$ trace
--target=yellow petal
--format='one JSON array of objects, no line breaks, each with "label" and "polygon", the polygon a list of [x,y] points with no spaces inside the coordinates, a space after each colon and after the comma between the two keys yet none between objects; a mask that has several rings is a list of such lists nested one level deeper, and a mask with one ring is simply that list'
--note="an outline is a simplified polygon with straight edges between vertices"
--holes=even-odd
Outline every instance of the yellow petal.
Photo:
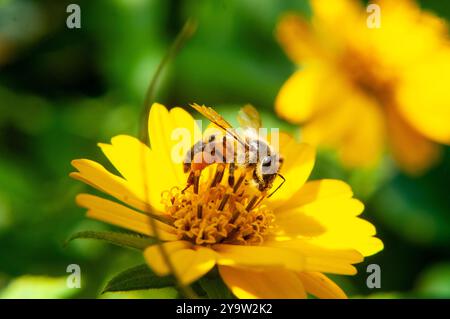
[{"label": "yellow petal", "polygon": [[360,31],[357,26],[363,25],[362,30],[364,32],[366,15],[362,15],[362,10],[357,1],[351,0],[338,0],[331,3],[326,1],[312,0],[311,3],[313,14],[312,20],[317,33],[320,35],[324,34],[328,35],[324,41],[328,40],[327,47],[331,47],[335,49],[342,49],[339,44],[343,45],[344,41],[351,41],[352,37],[358,34]]},{"label": "yellow petal", "polygon": [[[346,84],[347,80],[338,74],[339,70],[337,70],[330,64],[325,61],[314,60],[303,64],[301,70],[295,72],[282,86],[277,96],[275,103],[275,109],[278,115],[290,122],[295,123],[302,123],[324,113],[329,112],[335,105],[337,101],[343,101],[340,97]],[[329,82],[329,78],[333,78],[333,83]]]},{"label": "yellow petal", "polygon": [[221,265],[232,266],[242,266],[263,267],[274,267],[285,268],[298,271],[303,270],[304,262],[304,258],[301,252],[276,247],[254,246],[246,246],[222,244],[217,244],[212,247],[219,255],[217,263]]},{"label": "yellow petal", "polygon": [[161,252],[161,248],[163,248],[165,253],[169,259],[174,252],[184,249],[188,249],[193,247],[193,244],[187,241],[183,241],[179,240],[160,244],[164,247],[160,247],[160,245],[154,245],[147,248],[144,252],[144,256],[147,262],[151,267],[158,275],[163,276],[170,274],[170,269],[164,256]]},{"label": "yellow petal", "polygon": [[226,284],[236,297],[243,299],[255,299],[259,298],[268,299],[302,299],[307,297],[301,281],[294,272],[282,269],[258,270],[225,266],[219,266],[219,273]]},{"label": "yellow petal", "polygon": [[323,53],[320,45],[306,20],[299,16],[298,15],[289,13],[284,15],[278,23],[276,31],[277,40],[278,40],[288,56],[294,61],[299,64],[306,58],[311,57],[316,57]]},{"label": "yellow petal", "polygon": [[355,217],[362,213],[364,206],[359,200],[352,198],[335,197],[327,200],[317,200],[289,210],[284,210],[277,214],[277,218],[295,218],[296,215],[303,214],[322,219],[326,218],[331,222],[337,219],[357,219]]},{"label": "yellow petal", "polygon": [[[436,54],[443,45],[447,45],[448,28],[444,19],[434,15],[428,11],[422,10],[416,3],[416,1],[404,0],[393,1],[387,0],[378,0],[381,9],[381,13],[382,27],[375,32],[367,33],[372,36],[370,39],[374,49],[372,54],[382,58],[387,65],[394,65],[397,70],[397,74],[413,71],[416,67],[429,68],[428,64],[436,59]],[[442,71],[439,76],[446,74]]]},{"label": "yellow petal", "polygon": [[183,187],[186,181],[186,177],[183,172],[182,155],[186,154],[195,141],[202,136],[197,125],[191,115],[181,108],[174,108],[169,112],[162,104],[154,103],[151,108],[149,118],[149,133],[151,148],[161,162],[165,162],[169,164],[170,169],[162,172],[161,177],[167,180],[173,186]]},{"label": "yellow petal", "polygon": [[306,182],[302,187],[295,195],[287,204],[282,206],[284,208],[293,207],[297,207],[302,206],[309,203],[320,201],[325,201],[337,199],[342,198],[350,198],[354,195],[350,186],[344,182],[340,180],[328,179],[322,179],[320,180],[315,180]]},{"label": "yellow petal", "polygon": [[317,221],[326,231],[316,236],[309,238],[310,243],[329,249],[353,249],[365,256],[369,256],[384,249],[382,241],[374,237],[376,233],[375,227],[369,222],[360,218],[343,216],[341,219],[337,215],[334,219],[329,215],[319,214],[315,217]]},{"label": "yellow petal", "polygon": [[296,252],[302,254],[304,257],[303,271],[324,272],[330,273],[352,275],[356,274],[356,269],[351,265],[360,262],[364,259],[358,251],[351,249],[330,249],[309,243],[306,239],[297,239],[295,240],[290,240],[276,241],[274,240],[266,241],[264,245],[268,247],[284,249],[285,250],[289,250],[294,253]]},{"label": "yellow petal", "polygon": [[322,247],[326,247],[332,249],[344,249],[350,247],[360,252],[364,256],[370,256],[375,254],[384,249],[383,242],[379,239],[375,237],[366,236],[362,235],[358,236],[357,235],[353,236],[348,233],[352,230],[347,229],[342,231],[327,232],[323,235],[313,239],[311,239],[311,243],[317,244]]},{"label": "yellow petal", "polygon": [[174,186],[170,183],[174,181],[169,178],[161,178],[161,172],[165,172],[170,171],[171,167],[170,163],[162,161],[158,161],[154,153],[147,146],[134,137],[123,135],[113,137],[110,144],[104,144],[100,143],[99,145],[103,152],[110,161],[134,189],[138,189],[144,194],[148,194],[148,200],[152,206],[162,211],[164,208],[160,202],[162,192]]},{"label": "yellow petal", "polygon": [[318,298],[325,299],[346,299],[347,297],[340,287],[337,285],[326,276],[321,273],[317,272],[300,272],[299,276],[305,288],[306,292]]},{"label": "yellow petal", "polygon": [[101,165],[93,161],[85,159],[80,159],[71,161],[72,165],[80,172],[74,172],[70,174],[71,177],[81,181],[105,193],[110,195],[123,202],[139,210],[151,213],[158,213],[158,210],[150,205],[147,201],[147,197],[144,193],[142,188],[137,188],[135,187],[125,180],[109,172]]},{"label": "yellow petal", "polygon": [[370,167],[377,164],[381,156],[383,150],[385,139],[385,122],[379,105],[374,103],[368,99],[359,99],[353,98],[348,103],[356,103],[353,107],[352,123],[349,126],[349,130],[343,138],[341,145],[338,149],[343,163],[350,167]]},{"label": "yellow petal", "polygon": [[288,239],[292,239],[305,236],[310,237],[318,236],[322,234],[326,231],[326,228],[322,225],[313,217],[298,212],[292,213],[294,212],[284,213],[285,212],[276,214],[276,227],[273,232],[273,235],[277,237],[282,237]]},{"label": "yellow petal", "polygon": [[285,177],[286,181],[283,185],[282,188],[272,196],[270,201],[280,203],[290,198],[301,188],[308,178],[311,172],[315,162],[315,149],[309,145],[296,142],[294,138],[284,133],[279,134],[280,139],[279,143],[280,149],[280,153],[284,158],[284,162],[280,173]]},{"label": "yellow petal", "polygon": [[[419,174],[428,168],[440,158],[440,147],[436,144],[429,140],[408,124],[394,109],[391,108],[387,110],[387,124],[389,136],[389,140],[393,155],[401,167],[406,171],[412,174]],[[448,122],[450,124],[450,117]]]},{"label": "yellow petal", "polygon": [[[150,217],[144,214],[135,211],[129,208],[114,202],[93,195],[85,194],[79,194],[76,198],[77,204],[88,209],[87,216],[113,225],[137,232],[149,236],[155,236],[155,233],[151,226]],[[155,223],[158,228],[158,234],[161,240],[177,240],[178,238],[173,227],[159,221],[155,220]]]},{"label": "yellow petal", "polygon": [[277,96],[275,103],[275,108],[278,115],[282,118],[294,123],[301,123],[310,118],[316,107],[317,95],[321,81],[321,73],[312,68],[307,68],[303,70],[295,72],[282,86]]},{"label": "yellow petal", "polygon": [[[289,210],[279,211],[276,216],[276,223],[277,227],[275,233],[279,236],[286,236],[292,238],[307,236],[308,237],[317,237],[329,231],[330,224],[334,228],[346,223],[346,229],[355,227],[354,234],[362,233],[369,236],[375,233],[375,229],[371,224],[354,217],[362,212],[364,208],[363,204],[359,201],[351,198],[343,199],[338,198],[327,201],[319,201]],[[334,226],[335,219],[339,219],[339,224]],[[361,221],[362,225],[357,222]]]},{"label": "yellow petal", "polygon": [[111,138],[111,144],[106,144],[100,143],[99,146],[110,161],[127,181],[135,183],[140,187],[143,187],[146,176],[142,174],[149,169],[153,163],[150,149],[143,143],[134,137],[126,135],[119,135]]},{"label": "yellow petal", "polygon": [[[376,233],[376,229],[371,223],[355,216],[362,211],[362,204],[358,201],[354,199],[348,199],[344,200],[336,200],[328,202],[324,201],[305,205],[296,209],[289,211],[282,212],[277,214],[277,222],[278,228],[275,236],[285,239],[307,238],[310,243],[315,244],[328,249],[353,249],[358,251],[365,256],[371,255],[379,251],[383,248],[382,242],[378,239],[373,237]],[[309,229],[305,226],[305,223],[313,228]]]},{"label": "yellow petal", "polygon": [[350,186],[343,181],[330,179],[322,179],[320,180],[308,181],[296,192],[290,200],[277,207],[278,211],[281,211],[299,207],[314,202],[325,202],[342,199],[350,198],[354,195]]},{"label": "yellow petal", "polygon": [[346,98],[349,94],[354,94],[354,92],[347,90],[339,85],[341,93],[332,97],[335,101],[339,101],[337,105],[335,102],[328,108],[318,114],[301,128],[301,140],[306,143],[334,148],[338,148],[342,143],[345,136],[349,134],[349,129],[351,128],[354,121],[354,105],[345,102]]},{"label": "yellow petal", "polygon": [[[209,271],[215,266],[216,254],[215,252],[208,248],[200,247],[192,247],[190,243],[177,241],[179,242],[165,243],[163,244],[165,248],[176,273],[176,276],[183,284],[188,285],[201,277]],[[146,249],[144,254],[147,261],[154,271],[161,276],[170,274],[170,269],[161,254],[160,247],[155,245]]]},{"label": "yellow petal", "polygon": [[[379,106],[373,99],[358,91],[348,83],[343,82],[336,85],[338,90],[333,96],[332,106],[326,109],[317,114],[301,128],[301,138],[303,142],[328,148],[337,150],[344,164],[350,167],[361,166],[372,166],[377,163],[383,149],[384,143],[384,120]],[[329,95],[326,92],[321,94]]]},{"label": "yellow petal", "polygon": [[307,238],[312,243],[328,249],[355,249],[365,256],[371,255],[383,249],[383,243],[378,239],[373,237],[376,233],[375,227],[371,223],[356,217],[363,211],[364,206],[359,200],[352,198],[352,190],[346,183],[336,180],[320,180],[307,182],[289,201],[277,207],[276,223],[278,227],[273,235],[280,240],[288,240],[298,238]]}]

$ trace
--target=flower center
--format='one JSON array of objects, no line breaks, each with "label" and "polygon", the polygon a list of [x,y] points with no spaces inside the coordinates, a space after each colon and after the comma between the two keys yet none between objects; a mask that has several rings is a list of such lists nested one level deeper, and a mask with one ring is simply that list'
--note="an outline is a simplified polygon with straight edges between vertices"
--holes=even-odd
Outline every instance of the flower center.
[{"label": "flower center", "polygon": [[198,245],[210,245],[218,243],[237,244],[259,244],[263,242],[265,236],[271,231],[274,219],[274,215],[272,211],[260,203],[262,199],[261,194],[244,178],[232,187],[223,182],[216,185],[212,185],[213,178],[201,178],[198,195],[194,191],[194,186],[183,191],[176,187],[162,193],[162,202],[165,206],[166,212],[174,220],[173,225],[182,239],[190,241]]},{"label": "flower center", "polygon": [[387,67],[372,53],[365,53],[355,49],[348,48],[343,56],[341,65],[343,66],[353,83],[360,89],[364,91],[379,101],[381,105],[391,104],[393,100],[393,96],[396,83],[395,73],[391,67]]}]

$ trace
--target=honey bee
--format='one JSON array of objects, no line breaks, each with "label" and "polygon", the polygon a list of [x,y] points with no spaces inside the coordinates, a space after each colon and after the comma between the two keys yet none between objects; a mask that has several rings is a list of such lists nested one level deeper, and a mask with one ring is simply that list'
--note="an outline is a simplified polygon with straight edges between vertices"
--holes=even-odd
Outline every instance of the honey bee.
[{"label": "honey bee", "polygon": [[[238,121],[242,130],[242,134],[238,134],[226,120],[212,108],[193,104],[192,107],[215,125],[223,134],[209,134],[202,140],[193,145],[186,155],[183,164],[184,172],[189,174],[185,190],[194,185],[194,193],[198,193],[198,187],[201,171],[212,164],[218,164],[216,174],[212,182],[212,186],[221,182],[227,166],[229,170],[228,183],[236,192],[240,185],[248,178],[264,196],[272,187],[273,183],[278,175],[283,181],[268,197],[272,196],[284,183],[285,179],[279,172],[283,163],[283,159],[273,147],[259,137],[257,133],[261,126],[261,119],[257,110],[251,105],[244,106],[238,113]],[[244,150],[243,156],[239,157],[235,144]],[[236,181],[235,173],[238,169],[242,173]]]}]

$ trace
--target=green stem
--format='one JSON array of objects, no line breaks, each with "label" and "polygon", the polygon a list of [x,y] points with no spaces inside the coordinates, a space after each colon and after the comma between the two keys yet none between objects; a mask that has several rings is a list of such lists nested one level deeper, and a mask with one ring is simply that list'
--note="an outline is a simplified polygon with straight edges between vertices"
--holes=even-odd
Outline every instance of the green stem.
[{"label": "green stem", "polygon": [[[153,101],[157,84],[164,67],[170,60],[174,56],[178,53],[184,44],[194,33],[196,29],[196,23],[190,18],[185,24],[168,51],[158,66],[156,71],[148,87],[145,99],[141,125],[140,138],[145,144],[149,145],[148,120],[152,101]],[[197,299],[199,298],[191,287],[182,283],[170,258],[160,238],[160,234],[154,218],[150,218],[150,228],[156,240],[160,253],[170,272],[176,280],[178,289],[186,298],[193,299]],[[144,191],[147,197],[146,200],[148,202],[148,186],[146,180],[144,183]],[[143,161],[143,176],[148,176],[146,173],[147,167],[145,161]],[[144,153],[141,158],[145,158]],[[148,207],[148,211],[150,211],[150,207]]]},{"label": "green stem", "polygon": [[148,144],[149,144],[148,127],[148,121],[151,105],[154,100],[155,96],[155,92],[158,81],[164,68],[167,64],[181,49],[189,38],[194,34],[197,27],[197,23],[191,18],[186,21],[186,22],[167,52],[159,64],[152,79],[149,84],[146,94],[144,102],[144,107],[143,114],[141,118],[143,122],[142,121],[140,136],[141,140]]}]

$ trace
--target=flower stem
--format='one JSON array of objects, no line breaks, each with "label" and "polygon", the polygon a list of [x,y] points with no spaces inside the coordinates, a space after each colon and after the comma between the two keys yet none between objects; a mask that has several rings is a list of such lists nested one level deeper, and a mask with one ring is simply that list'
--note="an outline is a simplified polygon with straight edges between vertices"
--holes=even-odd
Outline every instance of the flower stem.
[{"label": "flower stem", "polygon": [[[148,119],[151,107],[151,103],[154,98],[155,91],[158,80],[164,67],[170,60],[182,47],[187,39],[191,37],[195,31],[196,27],[196,23],[190,18],[185,24],[168,51],[158,66],[156,71],[148,87],[144,103],[144,108],[141,125],[140,138],[145,144],[149,145],[148,126]],[[179,290],[186,298],[193,299],[197,299],[199,298],[192,288],[188,285],[183,284],[179,277],[173,264],[170,259],[169,255],[164,247],[163,242],[160,238],[159,231],[154,218],[150,218],[149,226],[153,233],[161,255],[169,270],[175,279]],[[148,197],[148,186],[146,180],[144,180],[144,190],[147,197],[146,201],[149,202]],[[147,167],[143,160],[143,176],[148,176],[146,173]],[[148,207],[147,211],[150,211],[151,207]],[[145,158],[144,153],[141,158]]]},{"label": "flower stem", "polygon": [[197,26],[196,21],[191,18],[185,22],[183,27],[177,36],[169,49],[159,64],[148,86],[144,102],[143,116],[141,117],[142,121],[140,136],[141,140],[147,144],[149,143],[148,128],[148,119],[151,106],[151,102],[154,100],[156,87],[159,79],[164,68],[167,64],[181,49],[189,38],[195,33]]}]

